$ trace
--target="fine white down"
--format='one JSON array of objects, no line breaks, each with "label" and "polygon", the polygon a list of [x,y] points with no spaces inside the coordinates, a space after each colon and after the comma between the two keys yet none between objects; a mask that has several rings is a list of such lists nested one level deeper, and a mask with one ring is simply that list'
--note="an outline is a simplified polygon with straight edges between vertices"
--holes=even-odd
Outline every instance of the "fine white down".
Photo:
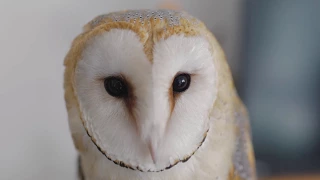
[{"label": "fine white down", "polygon": [[[108,178],[127,177],[134,177],[138,179],[150,178],[157,172],[143,172],[126,169],[115,164],[102,155],[92,141],[93,139],[96,144],[111,160],[120,161],[132,167],[138,167],[143,171],[155,171],[164,169],[179,160],[191,155],[199,146],[207,130],[218,132],[219,122],[216,122],[216,128],[209,115],[215,101],[217,92],[216,85],[216,73],[213,61],[214,56],[210,50],[210,43],[202,36],[186,37],[182,35],[174,35],[165,40],[161,40],[155,43],[153,49],[153,58],[152,63],[145,54],[144,48],[138,37],[133,31],[120,29],[113,29],[90,40],[87,45],[77,65],[75,75],[75,90],[80,109],[79,115],[72,114],[70,119],[76,119],[78,130],[71,124],[71,130],[82,132],[84,136],[84,141],[90,151],[86,154],[82,154],[85,163],[95,166],[96,175],[97,179],[104,177],[104,172],[109,170]],[[135,102],[132,108],[133,118],[124,101],[109,95],[106,91],[104,85],[104,78],[115,75],[122,75],[131,84],[135,98]],[[171,102],[170,97],[172,82],[175,76],[180,73],[187,73],[191,75],[191,84],[187,90],[175,96],[173,109],[171,112]],[[171,169],[161,172],[164,176],[178,169],[182,169],[186,172],[194,172],[197,167],[195,157],[185,163],[181,163]],[[213,155],[205,149],[208,143],[214,142],[213,132],[209,133],[206,141],[193,156],[208,156]],[[230,134],[226,133],[225,139],[218,139],[221,150],[232,149],[228,143],[220,143],[232,138]],[[216,159],[212,160],[213,166],[226,159],[217,149],[216,155],[212,152]],[[149,144],[153,147],[156,161],[152,161]],[[91,137],[87,136],[84,129],[80,124],[80,115],[84,122],[84,126]],[[227,171],[228,163],[220,167]],[[228,172],[222,172],[225,176]],[[88,175],[90,170],[86,169]]]}]

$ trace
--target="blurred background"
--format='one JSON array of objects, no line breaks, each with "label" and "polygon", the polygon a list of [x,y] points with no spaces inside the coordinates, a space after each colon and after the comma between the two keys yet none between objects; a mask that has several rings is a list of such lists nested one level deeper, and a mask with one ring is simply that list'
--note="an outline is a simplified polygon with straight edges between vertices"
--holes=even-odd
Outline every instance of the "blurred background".
[{"label": "blurred background", "polygon": [[[215,34],[225,50],[239,93],[249,110],[251,119],[253,139],[257,161],[258,175],[265,176],[298,173],[315,173],[320,172],[320,61],[320,0],[181,0],[175,2],[182,8],[205,22],[211,31]],[[156,8],[164,0],[97,0],[93,1],[77,0],[0,0],[0,114],[1,127],[0,134],[0,180],[36,180],[45,179],[52,180],[63,179],[68,180],[76,178],[76,154],[69,132],[63,94],[63,59],[70,46],[72,39],[81,32],[82,26],[94,17],[101,14],[124,9]]]}]

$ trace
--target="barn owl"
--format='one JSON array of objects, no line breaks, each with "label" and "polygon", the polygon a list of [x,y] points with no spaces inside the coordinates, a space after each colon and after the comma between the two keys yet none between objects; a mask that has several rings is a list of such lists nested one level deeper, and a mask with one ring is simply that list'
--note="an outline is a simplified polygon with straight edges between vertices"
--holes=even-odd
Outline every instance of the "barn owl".
[{"label": "barn owl", "polygon": [[157,10],[127,10],[98,16],[84,26],[82,33],[75,38],[69,51],[65,58],[65,79],[64,83],[66,104],[70,129],[74,144],[79,154],[79,178],[86,180],[192,180],[255,180],[255,163],[251,141],[250,127],[246,109],[238,96],[233,84],[232,77],[223,51],[215,38],[201,21],[185,12],[172,10],[161,9]]}]

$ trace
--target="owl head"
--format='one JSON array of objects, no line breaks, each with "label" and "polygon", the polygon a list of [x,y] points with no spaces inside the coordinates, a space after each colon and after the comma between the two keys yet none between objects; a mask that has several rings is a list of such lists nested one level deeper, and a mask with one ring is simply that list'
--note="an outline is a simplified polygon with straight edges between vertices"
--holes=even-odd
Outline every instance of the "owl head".
[{"label": "owl head", "polygon": [[185,13],[171,10],[130,10],[98,16],[86,25],[83,32],[73,42],[70,50],[65,59],[65,96],[69,117],[69,123],[74,142],[80,153],[101,153],[107,159],[118,165],[134,170],[145,171],[162,171],[189,160],[206,142],[207,135],[213,128],[214,115],[220,114],[218,105],[228,101],[229,95],[233,93],[230,73],[222,50],[214,37],[201,21]]}]

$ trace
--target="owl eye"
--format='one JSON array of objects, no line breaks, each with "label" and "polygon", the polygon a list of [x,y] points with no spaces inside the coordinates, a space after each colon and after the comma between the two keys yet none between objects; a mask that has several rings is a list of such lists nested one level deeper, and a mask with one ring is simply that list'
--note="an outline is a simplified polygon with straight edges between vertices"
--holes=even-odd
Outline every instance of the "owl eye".
[{"label": "owl eye", "polygon": [[188,89],[190,85],[190,82],[191,78],[189,74],[187,74],[183,73],[185,74],[180,74],[176,76],[174,80],[172,85],[174,93],[175,92],[182,92]]},{"label": "owl eye", "polygon": [[123,97],[127,95],[128,93],[126,84],[122,78],[116,77],[107,77],[104,81],[104,86],[106,90],[111,96],[118,97]]}]

